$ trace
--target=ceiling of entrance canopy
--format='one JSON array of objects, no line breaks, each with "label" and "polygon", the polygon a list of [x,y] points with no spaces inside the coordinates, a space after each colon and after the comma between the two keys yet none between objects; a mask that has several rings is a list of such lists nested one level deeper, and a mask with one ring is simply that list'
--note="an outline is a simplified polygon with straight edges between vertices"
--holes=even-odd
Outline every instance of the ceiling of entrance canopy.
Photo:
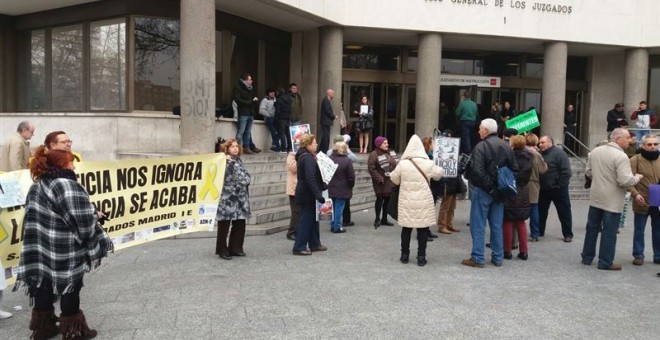
[{"label": "ceiling of entrance canopy", "polygon": [[14,16],[43,11],[77,5],[87,3],[99,1],[100,0],[31,0],[27,1],[15,0],[0,0],[0,14],[2,14]]}]

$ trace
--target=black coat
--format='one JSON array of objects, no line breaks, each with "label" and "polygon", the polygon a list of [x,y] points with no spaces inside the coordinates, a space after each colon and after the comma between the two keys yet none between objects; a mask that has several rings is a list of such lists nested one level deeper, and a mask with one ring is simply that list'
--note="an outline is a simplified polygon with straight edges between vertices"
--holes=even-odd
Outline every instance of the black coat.
[{"label": "black coat", "polygon": [[328,184],[328,193],[330,198],[349,199],[352,197],[352,189],[355,183],[355,174],[352,162],[346,155],[342,155],[335,152],[329,157],[338,165],[338,167],[331,180]]},{"label": "black coat", "polygon": [[548,167],[547,173],[540,175],[540,182],[541,190],[557,189],[560,188],[568,187],[572,174],[569,160],[567,155],[564,151],[553,145],[552,147],[541,152],[542,155]]},{"label": "black coat", "polygon": [[[607,121],[608,123],[607,128],[607,132],[613,131],[616,128],[623,126],[628,126],[628,123],[624,112],[619,112],[615,109],[608,111],[607,116]],[[619,122],[618,119],[623,119]]]},{"label": "black coat", "polygon": [[317,163],[316,156],[308,151],[306,148],[300,148],[296,154],[297,170],[297,180],[298,180],[295,191],[295,202],[299,205],[315,205],[315,201],[323,198],[322,191],[324,187],[319,167]]},{"label": "black coat", "polygon": [[[239,80],[237,84],[233,89],[232,98],[237,103],[237,108],[238,116],[244,116],[253,115],[254,103],[253,104],[254,94],[254,88],[248,89],[246,85],[243,81]],[[257,105],[258,107],[258,101],[256,101]]]},{"label": "black coat", "polygon": [[290,120],[291,113],[292,109],[292,98],[290,93],[283,93],[278,96],[275,105],[276,111],[275,118],[279,120]]},{"label": "black coat", "polygon": [[334,115],[333,111],[329,98],[326,96],[324,96],[321,105],[321,121],[320,121],[322,126],[332,126],[334,120],[336,116]]},{"label": "black coat", "polygon": [[532,172],[532,156],[528,151],[524,150],[515,150],[514,152],[519,169],[516,178],[516,188],[517,194],[510,197],[505,200],[504,218],[507,220],[525,220],[530,217],[530,210],[531,206],[529,198],[529,190],[528,185]]},{"label": "black coat", "polygon": [[498,171],[497,170],[498,167],[508,166],[517,177],[518,167],[513,151],[509,145],[501,139],[497,137],[497,133],[493,133],[477,144],[472,151],[471,161],[472,167],[469,176],[472,185],[478,187],[487,192],[491,192],[495,188],[497,188]]}]

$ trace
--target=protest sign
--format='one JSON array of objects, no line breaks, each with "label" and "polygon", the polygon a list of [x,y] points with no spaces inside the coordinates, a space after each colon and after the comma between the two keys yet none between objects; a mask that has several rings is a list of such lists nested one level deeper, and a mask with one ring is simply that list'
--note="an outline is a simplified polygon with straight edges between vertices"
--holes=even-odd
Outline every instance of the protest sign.
[{"label": "protest sign", "polygon": [[444,173],[443,177],[454,178],[458,176],[459,150],[460,142],[460,138],[445,137],[443,136],[434,138],[434,161],[436,165],[443,168]]},{"label": "protest sign", "polygon": [[[76,172],[79,182],[87,191],[93,204],[109,218],[103,227],[113,241],[116,250],[184,233],[213,230],[215,223],[215,217],[224,179],[226,156],[222,154],[206,154],[168,158],[76,163]],[[0,209],[0,257],[6,267],[15,267],[18,263],[21,249],[22,225],[24,213],[23,205]],[[28,170],[22,170],[0,174],[1,180],[17,180],[23,193],[27,193],[33,183]],[[7,282],[15,280],[12,275]]]},{"label": "protest sign", "polygon": [[322,179],[325,184],[328,184],[331,180],[338,167],[336,163],[325,154],[320,151],[316,156]]},{"label": "protest sign", "polygon": [[519,134],[529,131],[535,128],[540,126],[536,110],[533,109],[525,113],[520,114],[517,116],[506,121],[506,127],[516,129]]},{"label": "protest sign", "polygon": [[290,135],[292,146],[292,150],[294,153],[298,150],[300,146],[300,142],[303,136],[310,133],[310,125],[308,124],[300,124],[302,125],[298,125],[290,126]]}]

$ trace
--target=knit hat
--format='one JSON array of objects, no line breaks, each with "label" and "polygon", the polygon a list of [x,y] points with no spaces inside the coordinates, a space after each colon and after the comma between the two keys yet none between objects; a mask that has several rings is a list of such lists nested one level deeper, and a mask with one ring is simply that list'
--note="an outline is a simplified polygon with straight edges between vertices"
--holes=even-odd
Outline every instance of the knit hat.
[{"label": "knit hat", "polygon": [[334,143],[339,142],[344,142],[344,136],[342,135],[337,135],[333,137],[333,141]]},{"label": "knit hat", "polygon": [[518,131],[516,129],[512,128],[508,128],[504,130],[503,135],[508,138],[509,138],[513,136],[518,135]]},{"label": "knit hat", "polygon": [[351,139],[350,135],[346,134],[343,135],[343,140],[345,143],[349,143],[351,140]]},{"label": "knit hat", "polygon": [[375,138],[374,145],[376,148],[380,148],[380,147],[387,139],[388,138],[381,136],[379,136]]}]

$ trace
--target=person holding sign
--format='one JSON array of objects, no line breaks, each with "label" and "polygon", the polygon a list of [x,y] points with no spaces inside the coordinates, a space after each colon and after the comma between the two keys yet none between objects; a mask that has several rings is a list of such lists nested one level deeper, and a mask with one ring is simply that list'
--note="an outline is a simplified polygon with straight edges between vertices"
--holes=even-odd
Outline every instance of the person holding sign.
[{"label": "person holding sign", "polygon": [[[34,303],[30,328],[35,339],[46,339],[54,336],[61,332],[64,339],[88,339],[97,336],[97,331],[89,328],[82,310],[80,310],[80,291],[83,286],[83,275],[91,269],[98,267],[108,251],[113,249],[112,243],[107,235],[97,223],[104,214],[96,211],[84,187],[77,182],[73,164],[73,156],[71,152],[62,150],[46,150],[46,146],[41,146],[35,151],[34,158],[30,165],[30,172],[35,182],[31,187],[26,197],[23,242],[17,274],[17,283],[14,289],[25,287]],[[53,304],[59,297],[61,309],[60,325],[58,330]]]},{"label": "person holding sign", "polygon": [[320,238],[319,223],[316,219],[316,201],[324,205],[325,199],[322,194],[324,186],[321,175],[320,169],[315,156],[318,146],[315,135],[311,134],[305,134],[300,141],[300,147],[296,153],[297,171],[297,181],[295,193],[296,204],[300,207],[300,215],[296,231],[295,242],[292,251],[294,255],[310,255],[316,251],[324,251],[328,249],[320,243]]},{"label": "person holding sign", "polygon": [[[394,225],[387,220],[387,212],[392,189],[394,185],[390,179],[390,174],[396,166],[398,162],[392,157],[395,155],[394,151],[390,151],[387,138],[378,135],[375,140],[374,145],[376,149],[370,153],[367,163],[369,174],[371,175],[373,187],[376,195],[375,210],[375,216],[374,227],[377,228],[381,225],[392,226]],[[382,210],[382,218],[380,216]]]},{"label": "person holding sign", "polygon": [[[251,181],[251,177],[242,162],[240,158],[242,150],[237,140],[231,139],[223,144],[222,150],[227,156],[227,162],[225,172],[224,182],[216,216],[218,223],[218,230],[215,253],[221,258],[227,260],[231,260],[233,256],[245,256],[243,248],[246,224],[246,219],[251,215],[248,189]],[[229,232],[230,223],[232,226],[230,235]],[[227,243],[227,237],[229,234],[229,243]]]},{"label": "person holding sign", "polygon": [[644,176],[639,183],[630,189],[633,200],[634,221],[633,254],[634,259],[632,263],[635,265],[641,265],[644,263],[645,233],[645,228],[647,220],[650,215],[651,221],[651,228],[653,256],[653,262],[660,265],[660,212],[658,207],[651,192],[660,188],[660,164],[658,146],[658,138],[654,135],[647,135],[642,140],[642,147],[639,154],[633,156],[630,160],[631,168],[633,173],[640,174]]},{"label": "person holding sign", "polygon": [[337,169],[328,184],[328,193],[333,202],[334,212],[334,219],[331,224],[331,231],[334,233],[344,233],[346,230],[342,226],[342,218],[346,204],[352,198],[352,190],[355,184],[355,174],[352,162],[348,157],[348,146],[344,141],[339,141],[334,144],[333,152],[330,158],[334,163],[338,165]]},{"label": "person holding sign", "polygon": [[359,116],[359,120],[357,124],[357,129],[359,133],[360,154],[367,154],[368,152],[370,133],[374,126],[374,119],[373,106],[369,102],[367,96],[362,96],[360,102],[356,107],[354,111],[355,115]]}]

